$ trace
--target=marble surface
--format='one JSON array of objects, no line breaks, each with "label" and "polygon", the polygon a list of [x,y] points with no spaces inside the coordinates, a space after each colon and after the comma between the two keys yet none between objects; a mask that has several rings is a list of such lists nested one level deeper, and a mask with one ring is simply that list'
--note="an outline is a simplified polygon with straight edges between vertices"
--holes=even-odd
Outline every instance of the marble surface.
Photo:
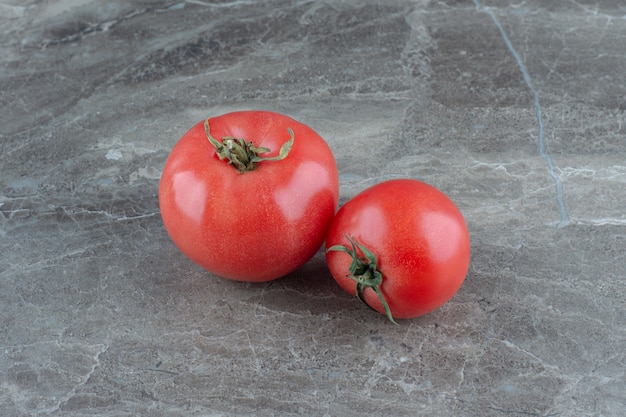
[{"label": "marble surface", "polygon": [[[626,7],[621,0],[483,0],[313,1],[191,0],[187,1],[1,0],[0,5],[0,409],[1,416],[354,416],[619,416],[626,407],[625,358],[626,192]],[[412,177],[431,183],[449,195],[464,213],[472,236],[472,263],[464,286],[449,303],[432,314],[394,326],[337,287],[327,271],[321,251],[299,271],[266,285],[243,284],[214,277],[188,261],[169,240],[158,212],[158,178],[170,148],[190,126],[208,116],[242,108],[281,111],[312,126],[326,139],[338,158],[342,202],[366,187],[389,178]]]}]

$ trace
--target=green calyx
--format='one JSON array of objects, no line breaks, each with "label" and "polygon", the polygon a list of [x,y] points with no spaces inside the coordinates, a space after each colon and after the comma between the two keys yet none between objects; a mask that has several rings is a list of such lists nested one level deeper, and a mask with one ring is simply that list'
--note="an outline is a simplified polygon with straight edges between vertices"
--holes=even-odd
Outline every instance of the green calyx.
[{"label": "green calyx", "polygon": [[[377,258],[371,251],[359,243],[347,236],[345,236],[351,247],[349,248],[342,245],[335,245],[327,249],[327,251],[344,251],[352,257],[352,261],[349,267],[350,274],[347,276],[356,282],[356,295],[358,299],[366,305],[371,308],[364,299],[363,292],[366,288],[370,288],[375,291],[385,311],[387,318],[394,324],[399,325],[393,318],[391,311],[380,288],[383,281],[382,273],[377,268]],[[359,258],[358,250],[365,256]]]},{"label": "green calyx", "polygon": [[221,142],[217,141],[210,133],[209,119],[206,119],[204,124],[206,135],[210,143],[213,145],[220,160],[226,160],[241,173],[252,171],[257,168],[258,163],[264,161],[278,161],[286,158],[292,148],[294,140],[294,131],[290,128],[286,128],[291,138],[282,145],[277,156],[271,157],[262,157],[261,154],[269,152],[270,148],[260,147],[256,147],[253,142],[249,142],[242,138],[236,138],[232,136],[223,137]]}]

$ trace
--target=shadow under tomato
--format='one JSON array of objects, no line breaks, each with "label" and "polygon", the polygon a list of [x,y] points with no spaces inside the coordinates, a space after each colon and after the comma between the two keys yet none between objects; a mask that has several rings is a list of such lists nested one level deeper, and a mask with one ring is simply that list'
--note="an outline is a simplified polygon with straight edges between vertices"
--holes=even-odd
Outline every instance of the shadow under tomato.
[{"label": "shadow under tomato", "polygon": [[314,315],[327,314],[335,314],[355,306],[351,296],[340,288],[334,280],[326,266],[324,252],[321,248],[316,255],[304,265],[295,271],[279,279],[261,284],[253,284],[252,287],[263,287],[262,296],[260,302],[264,307],[274,311],[282,311],[290,313],[306,313]]}]

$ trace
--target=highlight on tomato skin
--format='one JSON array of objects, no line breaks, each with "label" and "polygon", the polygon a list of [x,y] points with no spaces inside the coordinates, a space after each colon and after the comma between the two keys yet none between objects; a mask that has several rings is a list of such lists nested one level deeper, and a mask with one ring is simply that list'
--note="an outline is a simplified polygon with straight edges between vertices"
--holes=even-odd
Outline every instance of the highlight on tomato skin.
[{"label": "highlight on tomato skin", "polygon": [[418,317],[432,312],[450,300],[458,291],[465,279],[470,263],[470,237],[463,215],[451,199],[435,187],[415,179],[396,179],[377,184],[359,193],[340,208],[331,225],[326,241],[326,260],[332,276],[344,290],[358,297],[368,306],[386,316],[393,322],[397,319]]},{"label": "highlight on tomato skin", "polygon": [[250,282],[263,282],[277,279],[297,269],[310,259],[322,245],[337,208],[339,196],[338,172],[333,154],[324,139],[310,127],[284,114],[266,111],[239,111],[208,118],[197,123],[188,130],[174,146],[165,164],[159,186],[159,203],[165,228],[175,245],[190,259],[213,274],[229,279]]}]

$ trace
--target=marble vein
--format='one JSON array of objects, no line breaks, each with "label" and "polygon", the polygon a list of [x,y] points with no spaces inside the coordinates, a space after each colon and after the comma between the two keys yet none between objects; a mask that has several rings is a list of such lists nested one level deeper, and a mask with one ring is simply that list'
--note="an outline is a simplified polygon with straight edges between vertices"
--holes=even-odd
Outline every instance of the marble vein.
[{"label": "marble vein", "polygon": [[532,94],[538,126],[538,150],[540,155],[547,163],[549,173],[553,180],[556,190],[556,198],[560,213],[560,220],[556,227],[565,227],[570,223],[569,214],[565,203],[563,187],[561,180],[557,173],[553,159],[546,149],[545,142],[544,125],[542,116],[542,112],[537,91],[534,86],[532,79],[525,65],[523,60],[513,45],[506,31],[493,11],[487,7],[483,7],[479,0],[473,0],[476,7],[488,14],[498,29],[509,51],[514,58],[523,76],[525,82]]}]

